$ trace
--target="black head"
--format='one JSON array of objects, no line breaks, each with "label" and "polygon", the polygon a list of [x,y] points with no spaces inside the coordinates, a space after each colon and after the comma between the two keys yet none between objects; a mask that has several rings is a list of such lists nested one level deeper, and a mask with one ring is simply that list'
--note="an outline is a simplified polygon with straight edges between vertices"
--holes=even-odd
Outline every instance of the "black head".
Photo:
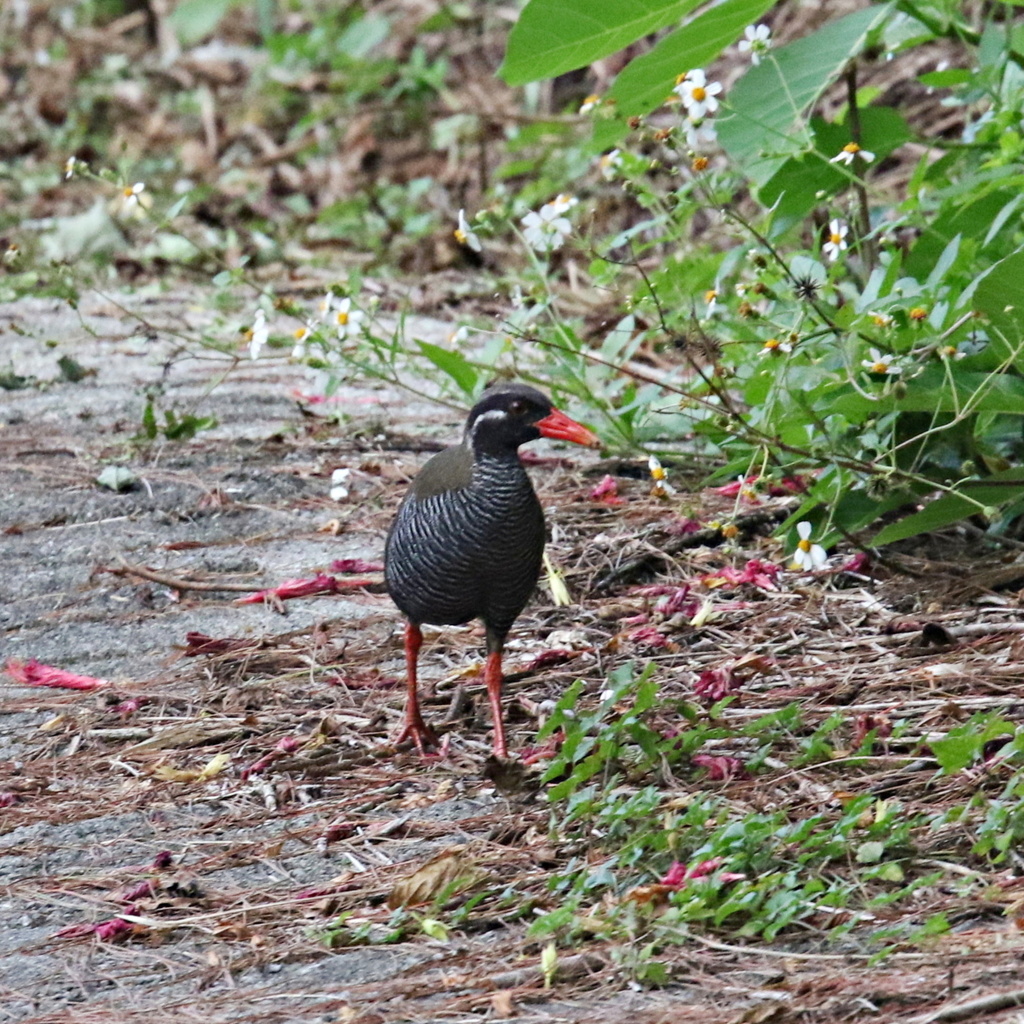
[{"label": "black head", "polygon": [[498,383],[488,388],[470,412],[465,429],[465,443],[478,452],[497,453],[514,452],[520,445],[544,436],[563,439],[586,445],[598,443],[596,437],[589,431],[554,408],[548,398],[538,390],[520,383]]}]

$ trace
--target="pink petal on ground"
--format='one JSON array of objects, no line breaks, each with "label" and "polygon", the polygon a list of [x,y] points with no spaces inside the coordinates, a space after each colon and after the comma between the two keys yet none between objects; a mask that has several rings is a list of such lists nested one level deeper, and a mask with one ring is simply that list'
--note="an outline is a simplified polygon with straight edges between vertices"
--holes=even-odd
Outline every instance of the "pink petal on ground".
[{"label": "pink petal on ground", "polygon": [[[339,582],[332,576],[320,573],[311,578],[299,578],[288,580],[274,588],[265,589],[238,599],[233,603],[246,604],[289,599],[323,593],[336,593],[339,588]],[[346,586],[350,586],[352,581],[346,581]]]},{"label": "pink petal on ground", "polygon": [[698,697],[713,703],[723,698],[740,687],[740,682],[736,677],[731,664],[721,666],[702,671],[697,681],[693,684],[693,688]]},{"label": "pink petal on ground", "polygon": [[75,674],[52,666],[42,664],[33,659],[23,663],[15,659],[9,659],[5,667],[5,672],[21,685],[61,688],[88,691],[93,690],[109,685],[107,680]]},{"label": "pink petal on ground", "polygon": [[705,768],[708,772],[708,778],[714,781],[724,781],[734,778],[744,777],[747,773],[743,763],[737,758],[726,755],[717,755],[697,754],[692,757],[692,764]]},{"label": "pink petal on ground", "polygon": [[330,570],[337,573],[348,574],[354,573],[377,572],[383,571],[383,563],[367,561],[361,559],[351,558],[349,559],[342,559],[333,561],[330,566]]},{"label": "pink petal on ground", "polygon": [[635,643],[645,645],[657,649],[667,648],[670,644],[668,637],[652,626],[644,626],[627,634],[627,639]]},{"label": "pink petal on ground", "polygon": [[598,501],[608,505],[619,505],[624,504],[624,499],[618,496],[618,482],[614,477],[609,474],[604,476],[600,482],[592,489],[589,496],[591,500]]}]

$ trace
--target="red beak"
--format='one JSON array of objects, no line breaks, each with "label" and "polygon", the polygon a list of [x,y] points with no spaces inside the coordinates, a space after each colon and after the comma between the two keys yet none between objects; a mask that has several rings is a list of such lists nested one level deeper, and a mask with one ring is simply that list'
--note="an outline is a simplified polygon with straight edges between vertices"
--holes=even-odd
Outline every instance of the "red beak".
[{"label": "red beak", "polygon": [[600,446],[600,442],[597,436],[592,432],[556,409],[552,409],[551,413],[535,424],[543,436],[551,438],[564,440],[590,447]]}]

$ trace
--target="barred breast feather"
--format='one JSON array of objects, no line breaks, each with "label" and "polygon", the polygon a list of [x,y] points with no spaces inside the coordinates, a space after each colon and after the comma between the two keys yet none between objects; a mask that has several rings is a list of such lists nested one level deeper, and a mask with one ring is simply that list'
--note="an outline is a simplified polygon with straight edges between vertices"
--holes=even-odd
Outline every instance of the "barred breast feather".
[{"label": "barred breast feather", "polygon": [[472,456],[472,452],[461,447],[447,450],[428,462],[402,504],[388,537],[385,558],[387,586],[397,605],[413,623],[460,624],[478,617],[499,636],[506,634],[530,597],[539,575],[544,545],[544,516],[531,483],[516,454]]}]

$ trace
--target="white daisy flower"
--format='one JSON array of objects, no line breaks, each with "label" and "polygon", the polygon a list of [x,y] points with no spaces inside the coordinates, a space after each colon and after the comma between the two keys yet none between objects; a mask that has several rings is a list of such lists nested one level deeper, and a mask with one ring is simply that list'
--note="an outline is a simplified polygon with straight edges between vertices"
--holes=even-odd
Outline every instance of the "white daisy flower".
[{"label": "white daisy flower", "polygon": [[822,568],[827,562],[827,553],[821,545],[811,542],[812,525],[807,520],[797,524],[797,532],[800,538],[793,555],[793,565],[804,571],[810,571]]},{"label": "white daisy flower", "polygon": [[521,221],[527,243],[536,251],[549,252],[559,248],[571,234],[572,226],[569,219],[562,215],[578,201],[573,197],[560,195],[553,201],[542,206],[539,212],[531,211],[524,216]]},{"label": "white daisy flower", "polygon": [[717,133],[710,120],[706,119],[692,119],[688,118],[683,121],[683,129],[686,137],[687,145],[690,150],[699,150],[714,145],[717,141]]},{"label": "white daisy flower", "polygon": [[307,326],[296,329],[293,333],[294,342],[291,354],[292,359],[301,360],[305,359],[308,354],[308,349],[307,342],[312,333],[311,328]]},{"label": "white daisy flower", "polygon": [[771,47],[771,32],[768,26],[763,24],[759,24],[755,26],[747,26],[744,32],[744,38],[738,42],[738,50],[743,53],[749,52],[752,64],[758,65],[762,57]]},{"label": "white daisy flower", "polygon": [[596,94],[592,94],[586,97],[579,109],[579,114],[583,115],[589,113],[597,107],[601,100],[600,96]]},{"label": "white daisy flower", "polygon": [[868,350],[870,358],[862,360],[862,365],[871,373],[885,375],[897,375],[901,374],[901,369],[891,354],[883,353],[873,347]]},{"label": "white daisy flower", "polygon": [[460,209],[458,215],[457,227],[454,231],[454,236],[459,244],[467,247],[475,252],[481,252],[482,246],[478,236],[473,231],[465,217],[464,210]]},{"label": "white daisy flower", "polygon": [[138,182],[131,186],[125,186],[122,192],[122,206],[123,210],[128,211],[133,209],[140,205],[142,195],[146,187],[144,182]]},{"label": "white daisy flower", "polygon": [[708,82],[705,73],[701,68],[687,72],[677,84],[674,90],[681,99],[691,120],[699,121],[709,114],[713,114],[718,110],[719,104],[717,97],[722,91],[721,82]]},{"label": "white daisy flower", "polygon": [[792,352],[792,344],[774,337],[770,337],[765,341],[759,353],[759,357],[764,357],[783,353],[787,354]]},{"label": "white daisy flower", "polygon": [[340,340],[345,341],[359,336],[362,331],[362,322],[365,318],[365,313],[357,309],[352,309],[352,298],[346,298],[338,302],[333,318],[337,331]]},{"label": "white daisy flower", "polygon": [[266,314],[262,309],[258,309],[255,314],[253,324],[247,333],[249,341],[249,357],[254,360],[258,358],[269,337],[269,328],[266,322]]},{"label": "white daisy flower", "polygon": [[841,253],[848,248],[846,237],[849,229],[845,223],[838,219],[834,219],[829,222],[829,236],[823,247],[823,254],[831,261],[835,261]]},{"label": "white daisy flower", "polygon": [[830,162],[835,163],[841,163],[849,166],[854,163],[856,157],[867,163],[873,162],[875,158],[875,154],[862,148],[857,142],[850,142],[843,147],[837,155],[831,158]]},{"label": "white daisy flower", "polygon": [[621,166],[622,160],[620,149],[615,149],[603,155],[598,159],[598,166],[601,173],[605,180],[613,180],[617,175],[618,168]]}]

